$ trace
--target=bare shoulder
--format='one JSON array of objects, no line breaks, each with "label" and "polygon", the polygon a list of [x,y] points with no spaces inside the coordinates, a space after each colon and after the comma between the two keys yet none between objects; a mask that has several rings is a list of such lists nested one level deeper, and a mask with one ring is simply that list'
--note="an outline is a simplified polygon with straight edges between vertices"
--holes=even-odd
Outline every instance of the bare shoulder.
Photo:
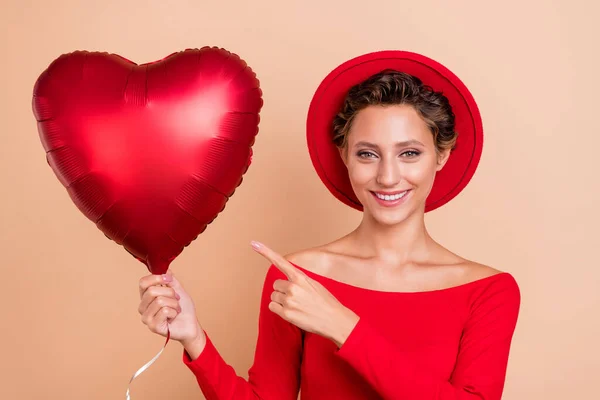
[{"label": "bare shoulder", "polygon": [[461,282],[463,283],[467,283],[480,280],[504,273],[504,271],[498,269],[481,263],[476,262],[471,260],[463,259],[458,268]]},{"label": "bare shoulder", "polygon": [[[465,264],[466,283],[481,281],[487,278],[491,278],[484,286],[487,292],[486,296],[481,297],[481,301],[484,301],[491,305],[497,305],[500,301],[503,307],[507,307],[516,313],[515,320],[519,310],[521,299],[521,290],[519,284],[513,275],[493,267],[472,261],[467,261]],[[498,276],[497,279],[493,278],[494,276]]]},{"label": "bare shoulder", "polygon": [[443,276],[448,280],[453,281],[452,284],[457,285],[463,284],[487,278],[505,272],[493,267],[466,258],[440,245],[436,254],[431,261],[433,266],[439,266]]},{"label": "bare shoulder", "polygon": [[484,264],[478,263],[474,261],[469,260],[465,260],[464,264],[464,268],[467,274],[477,279],[480,279],[505,272],[500,270]]},{"label": "bare shoulder", "polygon": [[284,255],[284,258],[296,265],[304,269],[317,274],[326,274],[332,264],[332,254],[326,245],[303,249]]}]

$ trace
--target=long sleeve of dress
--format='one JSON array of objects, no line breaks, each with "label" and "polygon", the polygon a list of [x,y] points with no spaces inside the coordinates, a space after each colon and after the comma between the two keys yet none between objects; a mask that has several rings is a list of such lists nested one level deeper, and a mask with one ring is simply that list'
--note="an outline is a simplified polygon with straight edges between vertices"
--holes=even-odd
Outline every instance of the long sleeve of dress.
[{"label": "long sleeve of dress", "polygon": [[285,279],[284,275],[271,265],[265,279],[260,304],[258,335],[254,361],[248,373],[248,381],[238,376],[233,368],[225,362],[207,335],[207,343],[202,353],[195,360],[191,360],[187,352],[183,352],[183,361],[195,375],[200,388],[207,400],[223,400],[227,399],[244,400],[288,400],[297,399],[300,382],[300,368],[302,352],[302,333],[300,329],[284,320],[269,310],[270,296],[273,289],[273,284],[276,279]]},{"label": "long sleeve of dress", "polygon": [[520,293],[517,283],[511,275],[505,273],[505,278],[494,279],[492,283],[474,295],[470,305],[469,315],[463,330],[455,368],[449,380],[444,380],[433,376],[426,368],[419,366],[378,332],[365,320],[361,318],[341,348],[336,350],[336,355],[344,360],[363,376],[376,391],[385,399],[393,400],[500,400],[503,392],[510,347],[520,307]]}]

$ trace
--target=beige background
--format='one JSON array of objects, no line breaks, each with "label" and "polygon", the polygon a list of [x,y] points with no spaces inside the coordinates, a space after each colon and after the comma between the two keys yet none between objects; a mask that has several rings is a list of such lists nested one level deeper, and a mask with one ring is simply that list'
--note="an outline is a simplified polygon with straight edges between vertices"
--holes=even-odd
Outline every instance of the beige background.
[{"label": "beige background", "polygon": [[[427,215],[428,226],[435,238],[459,254],[512,273],[520,284],[524,301],[512,349],[504,398],[511,400],[591,399],[597,396],[600,325],[599,319],[598,200],[597,156],[600,145],[598,126],[598,6],[586,0],[481,2],[471,1],[220,1],[45,1],[3,0],[0,10],[1,41],[0,144],[0,244],[1,260],[0,397],[4,399],[123,399],[130,376],[159,350],[164,340],[148,332],[139,320],[137,281],[147,271],[118,246],[108,240],[77,211],[45,161],[30,105],[33,84],[39,73],[60,54],[79,49],[115,52],[140,63],[157,60],[176,50],[214,45],[236,52],[259,74],[265,102],[253,165],[223,214],[173,263],[173,268],[197,302],[201,320],[223,355],[244,378],[253,356],[259,295],[267,265],[247,244],[252,239],[261,240],[283,253],[325,242],[347,232],[358,223],[361,215],[337,202],[317,179],[305,147],[305,120],[308,104],[320,80],[339,63],[365,52],[384,49],[403,49],[423,53],[445,64],[466,82],[481,106],[486,133],[481,166],[468,188],[450,204]],[[201,399],[193,376],[181,362],[180,346],[173,342],[154,366],[133,382],[133,400]]]}]

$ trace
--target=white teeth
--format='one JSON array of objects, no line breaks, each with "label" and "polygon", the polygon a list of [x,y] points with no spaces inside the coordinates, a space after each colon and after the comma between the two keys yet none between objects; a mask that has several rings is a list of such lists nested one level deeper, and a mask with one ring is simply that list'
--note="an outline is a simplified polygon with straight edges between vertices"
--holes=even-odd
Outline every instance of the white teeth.
[{"label": "white teeth", "polygon": [[378,193],[375,193],[376,196],[382,200],[391,201],[397,200],[401,198],[405,195],[406,195],[407,191],[406,191],[393,195],[382,195]]}]

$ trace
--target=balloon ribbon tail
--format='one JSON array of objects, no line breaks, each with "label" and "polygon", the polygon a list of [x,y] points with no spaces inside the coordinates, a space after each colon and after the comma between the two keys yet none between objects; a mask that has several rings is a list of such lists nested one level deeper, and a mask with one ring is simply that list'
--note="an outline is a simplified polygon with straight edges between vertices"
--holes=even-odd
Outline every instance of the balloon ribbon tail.
[{"label": "balloon ribbon tail", "polygon": [[168,330],[166,340],[163,346],[159,352],[149,361],[143,366],[134,373],[129,382],[129,383],[126,394],[126,400],[131,400],[130,396],[130,392],[131,382],[142,373],[147,369],[157,360],[164,350],[170,338],[170,330]]}]

